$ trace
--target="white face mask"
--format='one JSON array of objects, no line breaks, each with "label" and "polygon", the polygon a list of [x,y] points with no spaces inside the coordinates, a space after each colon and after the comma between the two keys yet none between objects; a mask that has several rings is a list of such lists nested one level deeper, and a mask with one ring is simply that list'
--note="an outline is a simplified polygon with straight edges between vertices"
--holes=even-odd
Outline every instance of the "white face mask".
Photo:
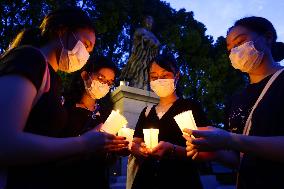
[{"label": "white face mask", "polygon": [[151,89],[160,97],[166,97],[172,94],[173,92],[174,94],[175,88],[175,80],[173,79],[156,79],[158,80],[151,81],[150,84]]},{"label": "white face mask", "polygon": [[[72,50],[68,50],[64,48],[63,44],[60,37],[61,46],[62,44],[62,49],[59,61],[59,70],[69,73],[74,72],[81,69],[86,63],[90,56],[84,44],[79,40],[77,40],[77,42],[73,49]],[[77,39],[74,34],[72,35]]]},{"label": "white face mask", "polygon": [[253,41],[249,41],[245,43],[232,49],[231,50],[229,58],[230,58],[232,65],[235,69],[239,69],[240,71],[248,73],[257,68],[260,64],[263,58],[264,53],[257,50],[254,46],[254,42]]},{"label": "white face mask", "polygon": [[90,95],[91,98],[95,99],[99,99],[103,97],[109,92],[110,88],[111,87],[107,85],[109,84],[104,84],[96,80],[92,80],[91,86],[89,87],[87,86],[86,81],[84,81],[85,85],[86,92]]}]

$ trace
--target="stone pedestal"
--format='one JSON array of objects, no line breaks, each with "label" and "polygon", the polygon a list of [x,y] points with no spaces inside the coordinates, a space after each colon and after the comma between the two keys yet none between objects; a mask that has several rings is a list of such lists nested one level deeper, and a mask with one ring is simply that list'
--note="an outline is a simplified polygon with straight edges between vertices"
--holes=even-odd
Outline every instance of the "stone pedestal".
[{"label": "stone pedestal", "polygon": [[120,112],[125,116],[128,121],[128,123],[127,127],[134,129],[135,129],[136,124],[140,114],[143,109],[147,106],[151,106],[158,103],[159,99],[157,95],[155,93],[148,91],[136,88],[123,85],[121,85],[112,92],[112,98],[114,102],[114,109],[119,109]]},{"label": "stone pedestal", "polygon": [[[123,85],[121,85],[113,91],[111,95],[114,103],[114,110],[118,110],[125,116],[128,121],[128,125],[126,126],[129,128],[135,129],[136,124],[138,120],[140,114],[143,109],[147,106],[151,106],[158,103],[159,99],[157,95],[155,93],[148,91],[136,88]],[[114,174],[122,175],[126,175],[127,165],[127,157],[125,158],[121,158],[118,162],[118,164],[115,169],[116,169],[116,173]]]}]

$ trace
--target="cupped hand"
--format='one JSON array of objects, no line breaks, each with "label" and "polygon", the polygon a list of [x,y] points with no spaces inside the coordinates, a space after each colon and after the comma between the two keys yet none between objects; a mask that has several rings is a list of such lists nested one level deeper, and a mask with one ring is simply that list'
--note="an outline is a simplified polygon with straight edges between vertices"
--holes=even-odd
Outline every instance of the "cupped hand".
[{"label": "cupped hand", "polygon": [[154,148],[152,149],[151,154],[153,156],[157,158],[157,159],[161,159],[170,152],[171,152],[171,151],[173,148],[173,144],[169,143],[170,142],[160,141],[158,145]]},{"label": "cupped hand", "polygon": [[131,152],[137,157],[143,158],[147,158],[149,155],[150,151],[151,150],[147,148],[144,142],[132,142],[131,148]]},{"label": "cupped hand", "polygon": [[117,136],[103,132],[99,132],[94,129],[87,132],[80,136],[85,144],[86,150],[89,153],[100,153],[113,152],[118,151],[124,148],[128,148],[128,144],[129,142],[125,140],[125,137]]}]

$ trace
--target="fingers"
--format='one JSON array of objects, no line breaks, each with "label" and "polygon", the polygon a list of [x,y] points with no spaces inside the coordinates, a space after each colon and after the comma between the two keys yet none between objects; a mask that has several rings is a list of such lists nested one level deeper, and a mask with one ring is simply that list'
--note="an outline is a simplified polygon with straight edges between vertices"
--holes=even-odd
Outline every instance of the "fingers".
[{"label": "fingers", "polygon": [[139,154],[144,157],[148,157],[149,155],[149,150],[146,149],[148,148],[140,147],[139,150]]},{"label": "fingers", "polygon": [[118,136],[111,134],[110,134],[106,132],[99,132],[102,133],[107,139],[112,140],[124,140],[127,138],[123,136]]},{"label": "fingers", "polygon": [[196,159],[196,157],[197,157],[199,153],[197,152],[192,156],[192,160]]},{"label": "fingers", "polygon": [[163,141],[160,141],[157,146],[152,149],[151,152],[154,153],[162,148],[162,147],[164,143]]},{"label": "fingers", "polygon": [[143,142],[141,142],[140,145],[141,147],[145,147],[146,149],[146,144]]},{"label": "fingers", "polygon": [[106,145],[113,144],[119,144],[117,145],[122,144],[127,145],[130,143],[128,141],[121,139],[115,139],[111,140],[106,140],[105,143]]},{"label": "fingers", "polygon": [[110,146],[106,146],[105,150],[109,152],[116,152],[127,151],[128,149],[128,147],[122,147]]},{"label": "fingers", "polygon": [[187,155],[188,157],[192,157],[197,153],[199,152],[195,149],[194,150],[188,151],[187,150]]},{"label": "fingers", "polygon": [[126,137],[122,136],[115,136],[115,139],[118,140],[126,140]]},{"label": "fingers", "polygon": [[184,134],[183,137],[188,141],[186,142],[191,142],[192,141],[192,137],[191,139],[190,135]]},{"label": "fingers", "polygon": [[197,139],[193,139],[191,142],[191,144],[198,146],[208,145],[206,144],[208,144],[207,140],[200,138],[195,138]]},{"label": "fingers", "polygon": [[193,134],[192,133],[192,130],[187,128],[186,128],[182,131],[188,134],[189,135]]},{"label": "fingers", "polygon": [[202,130],[204,131],[196,130],[192,130],[192,135],[195,137],[205,137],[209,134],[207,133],[211,131],[206,131]]},{"label": "fingers", "polygon": [[188,144],[186,148],[187,151],[190,151],[194,149],[197,149],[195,145],[189,144]]}]

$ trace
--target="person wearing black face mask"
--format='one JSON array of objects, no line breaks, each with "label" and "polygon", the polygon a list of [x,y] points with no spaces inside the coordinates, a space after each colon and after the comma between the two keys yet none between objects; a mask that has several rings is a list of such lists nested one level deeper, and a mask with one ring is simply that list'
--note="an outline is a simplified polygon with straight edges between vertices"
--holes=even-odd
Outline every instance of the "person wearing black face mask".
[{"label": "person wearing black face mask", "polygon": [[233,67],[243,72],[248,74],[251,83],[239,94],[233,96],[231,103],[228,103],[227,110],[226,126],[231,132],[211,127],[206,131],[198,131],[186,130],[187,133],[199,138],[193,139],[187,136],[187,153],[190,157],[198,151],[200,155],[204,151],[210,151],[215,150],[217,155],[217,160],[221,160],[225,163],[231,161],[235,161],[235,166],[239,166],[239,173],[237,181],[237,189],[264,188],[268,188],[279,189],[284,187],[283,181],[284,175],[284,129],[283,125],[284,85],[284,75],[283,68],[278,62],[284,58],[284,44],[280,42],[276,42],[277,37],[276,32],[271,22],[264,18],[260,17],[246,17],[237,21],[234,26],[229,29],[227,36],[227,48],[230,53],[229,57]]}]

